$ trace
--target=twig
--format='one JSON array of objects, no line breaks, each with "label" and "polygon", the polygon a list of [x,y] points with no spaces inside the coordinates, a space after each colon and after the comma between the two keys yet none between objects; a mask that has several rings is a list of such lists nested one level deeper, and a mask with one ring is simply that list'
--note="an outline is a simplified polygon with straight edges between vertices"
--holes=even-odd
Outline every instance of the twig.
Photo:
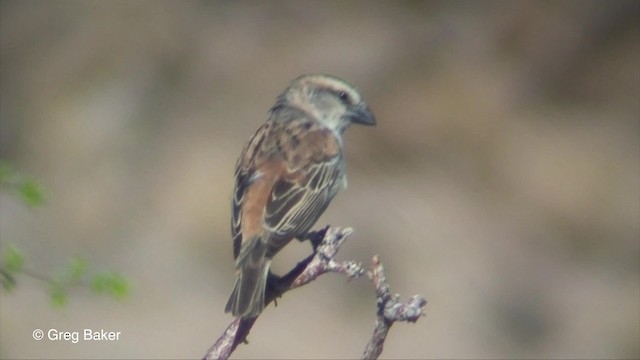
[{"label": "twig", "polygon": [[399,294],[391,294],[389,285],[387,283],[383,267],[377,254],[372,258],[372,270],[367,274],[374,284],[376,288],[377,302],[378,307],[376,325],[373,334],[366,347],[361,359],[377,359],[382,352],[384,343],[389,330],[395,321],[416,322],[423,314],[427,302],[421,295],[415,295],[406,303],[401,303]]},{"label": "twig", "polygon": [[[299,263],[288,273],[282,277],[278,278],[271,276],[265,293],[265,306],[287,291],[303,286],[316,279],[323,274],[329,272],[343,273],[350,278],[358,278],[364,274],[364,270],[360,264],[353,261],[337,262],[335,257],[344,240],[352,233],[352,228],[331,228],[327,227],[315,234],[316,238],[311,239],[312,243],[319,244],[314,253]],[[395,321],[416,321],[422,313],[426,301],[421,296],[414,296],[408,305],[399,303],[398,295],[391,296],[378,257],[374,256],[374,263],[372,271],[367,273],[375,284],[378,301],[378,320],[374,334],[365,351],[363,357],[374,360],[381,353],[383,344],[390,326]],[[248,335],[257,318],[243,319],[236,318],[230,324],[220,338],[208,350],[203,359],[227,359],[239,344],[246,341]],[[382,317],[384,325],[379,324]]]}]

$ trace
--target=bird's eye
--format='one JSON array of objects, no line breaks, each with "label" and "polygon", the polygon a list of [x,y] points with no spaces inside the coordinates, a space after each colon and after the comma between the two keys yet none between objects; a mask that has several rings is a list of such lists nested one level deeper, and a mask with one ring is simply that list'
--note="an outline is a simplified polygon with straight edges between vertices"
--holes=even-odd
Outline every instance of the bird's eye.
[{"label": "bird's eye", "polygon": [[339,91],[337,95],[342,102],[347,103],[349,102],[349,96],[346,92],[342,91]]}]

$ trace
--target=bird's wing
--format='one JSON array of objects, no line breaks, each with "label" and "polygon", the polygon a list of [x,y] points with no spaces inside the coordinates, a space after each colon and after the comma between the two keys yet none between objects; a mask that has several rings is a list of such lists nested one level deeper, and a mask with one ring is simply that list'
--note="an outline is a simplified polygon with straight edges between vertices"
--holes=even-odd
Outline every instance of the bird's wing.
[{"label": "bird's wing", "polygon": [[236,165],[235,178],[235,185],[232,203],[232,210],[231,229],[233,240],[233,247],[234,259],[237,259],[243,246],[243,208],[251,185],[259,175],[258,169],[256,165],[261,163],[260,157],[266,152],[263,145],[272,127],[272,122],[266,122],[259,128],[243,149]]},{"label": "bird's wing", "polygon": [[342,154],[338,138],[329,130],[314,122],[297,122],[295,126],[285,126],[286,135],[281,143],[284,165],[282,173],[274,182],[266,205],[264,217],[264,227],[271,233],[267,246],[267,256],[272,256],[294,237],[304,235],[315,223],[325,210],[344,181],[344,172]]},{"label": "bird's wing", "polygon": [[[313,225],[324,211],[335,194],[345,181],[342,154],[339,139],[329,130],[321,126],[316,122],[303,117],[293,121],[268,121],[260,128],[245,147],[236,167],[236,180],[233,203],[232,220],[232,234],[234,238],[234,257],[240,261],[250,249],[259,236],[267,243],[267,256],[271,257],[294,237],[305,234]],[[262,233],[269,234],[268,238],[262,237]]]}]

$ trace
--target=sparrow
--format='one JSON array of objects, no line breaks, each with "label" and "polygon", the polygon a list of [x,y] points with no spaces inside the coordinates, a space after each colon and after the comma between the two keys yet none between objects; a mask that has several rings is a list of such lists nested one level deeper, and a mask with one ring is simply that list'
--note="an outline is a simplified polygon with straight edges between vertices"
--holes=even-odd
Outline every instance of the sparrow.
[{"label": "sparrow", "polygon": [[266,284],[272,258],[294,238],[302,240],[325,210],[338,191],[347,186],[343,148],[343,133],[352,124],[375,125],[376,119],[358,91],[345,81],[330,75],[311,74],[298,77],[277,97],[266,121],[244,147],[236,165],[232,209],[231,228],[236,271],[235,285],[224,310],[242,319],[256,317],[263,311]]}]

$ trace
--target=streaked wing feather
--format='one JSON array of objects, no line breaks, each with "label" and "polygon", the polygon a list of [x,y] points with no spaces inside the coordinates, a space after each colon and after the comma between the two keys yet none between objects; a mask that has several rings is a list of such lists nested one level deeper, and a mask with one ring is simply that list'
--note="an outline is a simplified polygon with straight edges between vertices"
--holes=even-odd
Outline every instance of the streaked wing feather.
[{"label": "streaked wing feather", "polygon": [[256,172],[255,159],[257,151],[259,152],[266,136],[271,128],[271,124],[267,122],[260,127],[249,141],[244,147],[236,165],[235,178],[235,186],[233,195],[232,208],[231,230],[233,239],[233,247],[234,259],[237,259],[241,251],[243,239],[242,230],[242,207],[245,199],[245,195]]},{"label": "streaked wing feather", "polygon": [[233,249],[234,259],[237,259],[240,253],[242,242],[241,223],[242,225],[242,204],[247,184],[247,176],[237,171],[236,176],[236,183],[232,205],[232,212],[231,231],[233,238]]},{"label": "streaked wing feather", "polygon": [[246,219],[242,219],[246,206],[246,194],[250,192],[254,183],[258,178],[263,184],[273,181],[270,186],[271,192],[266,198],[262,218],[264,230],[268,234],[268,238],[263,238],[268,247],[267,256],[271,257],[293,238],[303,235],[310,229],[325,210],[333,197],[344,182],[344,174],[340,141],[332,132],[313,120],[309,120],[302,112],[295,110],[290,113],[279,112],[280,116],[291,117],[285,121],[269,121],[263,125],[246,145],[236,166],[236,180],[232,216],[232,233],[234,241],[234,255],[237,260],[248,244],[244,244],[248,235],[243,233],[247,228]]},{"label": "streaked wing feather", "polygon": [[265,225],[273,235],[269,244],[268,254],[280,249],[284,242],[289,241],[292,237],[304,235],[315,223],[326,209],[338,189],[341,182],[342,173],[339,167],[339,156],[323,162],[315,164],[304,169],[307,174],[300,178],[306,180],[302,182],[299,177],[279,180],[274,187],[269,201],[266,206]]}]

